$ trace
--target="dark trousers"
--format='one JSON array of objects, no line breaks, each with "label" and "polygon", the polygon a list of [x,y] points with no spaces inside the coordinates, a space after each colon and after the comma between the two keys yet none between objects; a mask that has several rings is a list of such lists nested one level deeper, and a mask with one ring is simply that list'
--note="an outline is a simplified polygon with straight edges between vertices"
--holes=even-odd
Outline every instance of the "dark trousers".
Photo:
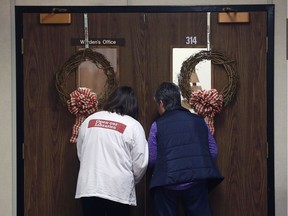
[{"label": "dark trousers", "polygon": [[83,212],[83,216],[129,216],[130,210],[130,205],[123,204],[116,202],[111,201],[109,200],[96,197],[83,197],[82,199],[81,197],[81,201]]},{"label": "dark trousers", "polygon": [[167,189],[163,187],[160,187],[153,189],[153,198],[154,202],[155,216],[176,216],[178,211],[179,198],[183,204],[186,216],[211,216],[208,197],[208,190],[205,184],[198,184],[196,185],[184,190],[173,190]]}]

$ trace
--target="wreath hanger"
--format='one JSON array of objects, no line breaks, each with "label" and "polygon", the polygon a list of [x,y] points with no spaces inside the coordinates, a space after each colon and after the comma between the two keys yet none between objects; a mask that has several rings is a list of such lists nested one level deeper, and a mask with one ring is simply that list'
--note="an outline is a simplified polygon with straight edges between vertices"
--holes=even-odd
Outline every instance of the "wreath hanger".
[{"label": "wreath hanger", "polygon": [[[84,14],[85,47],[85,49],[80,49],[68,59],[56,73],[55,76],[55,85],[61,100],[68,109],[70,113],[76,115],[76,121],[73,127],[73,132],[69,142],[76,143],[79,127],[86,117],[92,114],[102,108],[108,97],[117,86],[116,74],[113,68],[110,63],[103,54],[96,52],[89,48],[88,31],[88,18],[87,14]],[[74,91],[70,94],[66,89],[66,82],[71,74],[76,72],[80,70],[86,70],[89,72],[95,68],[103,71],[107,78],[102,91],[97,94],[89,88],[85,87],[79,87]]]},{"label": "wreath hanger", "polygon": [[[220,113],[223,107],[229,106],[227,105],[232,102],[236,94],[239,79],[236,70],[235,61],[230,59],[223,54],[219,52],[215,51],[211,51],[210,46],[210,11],[207,14],[207,50],[204,50],[192,55],[186,60],[182,63],[182,67],[178,76],[178,83],[182,96],[185,99],[182,101],[183,106],[189,109],[193,109],[197,114],[202,116],[208,121],[208,125],[212,133],[214,133],[214,118],[215,114]],[[218,89],[202,90],[201,86],[197,85],[199,81],[195,69],[196,65],[204,60],[210,60],[212,64],[222,66],[224,69],[228,78],[228,82],[218,94]]]}]

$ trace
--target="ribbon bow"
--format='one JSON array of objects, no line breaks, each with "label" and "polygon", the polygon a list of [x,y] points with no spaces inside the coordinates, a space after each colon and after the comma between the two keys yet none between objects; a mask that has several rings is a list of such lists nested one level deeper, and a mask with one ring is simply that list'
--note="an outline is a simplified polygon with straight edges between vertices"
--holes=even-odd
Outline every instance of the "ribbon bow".
[{"label": "ribbon bow", "polygon": [[70,100],[67,100],[67,104],[69,112],[72,114],[76,115],[76,121],[73,127],[73,131],[70,140],[71,143],[76,143],[80,126],[83,121],[90,115],[96,112],[97,110],[97,103],[98,105],[97,97],[96,93],[92,92],[91,89],[87,88],[78,88],[77,90],[73,91],[70,95]]},{"label": "ribbon bow", "polygon": [[212,89],[210,90],[199,90],[195,92],[192,92],[190,97],[189,99],[189,103],[196,113],[197,113],[203,117],[208,119],[208,126],[210,129],[212,134],[214,134],[214,118],[215,114],[220,113],[222,109],[223,97],[220,93],[219,95],[217,89]]}]

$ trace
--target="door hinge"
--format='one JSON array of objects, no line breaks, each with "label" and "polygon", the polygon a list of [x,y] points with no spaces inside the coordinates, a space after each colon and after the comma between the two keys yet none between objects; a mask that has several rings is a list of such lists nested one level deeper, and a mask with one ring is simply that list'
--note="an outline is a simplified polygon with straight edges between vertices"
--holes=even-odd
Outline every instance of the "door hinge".
[{"label": "door hinge", "polygon": [[24,143],[22,143],[22,158],[24,161],[25,156]]},{"label": "door hinge", "polygon": [[24,52],[24,40],[25,39],[21,38],[21,53],[23,56]]}]

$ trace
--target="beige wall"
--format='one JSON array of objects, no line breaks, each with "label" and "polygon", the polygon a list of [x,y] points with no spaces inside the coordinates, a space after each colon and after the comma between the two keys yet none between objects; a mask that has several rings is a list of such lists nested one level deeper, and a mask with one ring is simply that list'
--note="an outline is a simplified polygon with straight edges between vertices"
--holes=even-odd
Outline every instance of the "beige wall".
[{"label": "beige wall", "polygon": [[[27,6],[34,5],[131,5],[204,5],[203,2],[192,0],[180,0],[176,1],[168,0],[102,0],[83,0],[81,1],[75,0],[1,0],[0,15],[1,22],[0,27],[0,98],[0,196],[0,216],[16,216],[16,158],[15,154],[16,132],[16,110],[15,93],[16,89],[15,76],[15,48],[14,39],[15,35],[14,28],[14,6],[19,5]],[[287,6],[287,0],[270,1],[252,0],[248,1],[234,0],[227,1],[211,0],[206,0],[205,5],[247,4],[275,4],[275,102],[275,163],[275,180],[276,216],[287,216],[287,120],[287,78],[286,43],[286,20],[288,7]]]},{"label": "beige wall", "polygon": [[12,185],[13,179],[12,170],[13,166],[12,147],[14,144],[12,133],[14,133],[12,127],[12,112],[13,108],[12,95],[12,70],[11,49],[11,45],[12,41],[11,36],[11,24],[10,5],[9,0],[6,0],[4,4],[0,8],[0,20],[6,20],[1,22],[0,47],[0,90],[1,94],[0,99],[0,135],[1,139],[0,144],[0,199],[0,215],[12,215],[12,198],[13,190]]}]

